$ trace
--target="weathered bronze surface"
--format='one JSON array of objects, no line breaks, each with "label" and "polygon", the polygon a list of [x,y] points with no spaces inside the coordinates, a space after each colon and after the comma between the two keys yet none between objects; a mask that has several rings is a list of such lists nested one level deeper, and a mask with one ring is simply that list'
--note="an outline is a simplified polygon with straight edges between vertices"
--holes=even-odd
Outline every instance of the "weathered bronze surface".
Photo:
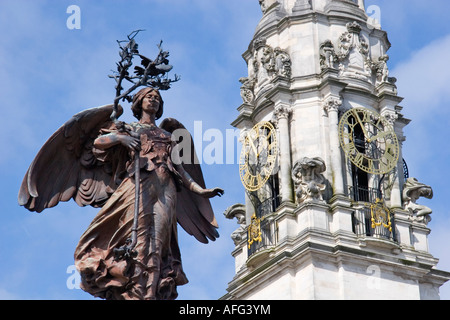
[{"label": "weathered bronze surface", "polygon": [[[200,165],[194,161],[196,157],[191,136],[180,122],[170,118],[163,120],[159,127],[154,122],[163,115],[163,102],[159,90],[147,85],[132,98],[132,112],[139,121],[127,124],[116,120],[124,111],[117,103],[80,112],[63,125],[43,146],[32,163],[25,176],[19,192],[19,204],[31,211],[39,212],[55,206],[62,201],[74,200],[80,206],[92,206],[101,209],[81,238],[75,252],[75,263],[82,279],[81,288],[96,297],[113,300],[126,299],[176,299],[178,286],[188,282],[183,270],[177,236],[177,221],[189,234],[205,244],[218,238],[217,225],[209,199],[224,194],[221,188],[206,189]],[[167,63],[160,64],[156,69],[150,60],[144,57],[143,64],[146,69],[136,68],[139,81],[135,87],[142,85],[142,76],[148,76],[150,69],[162,70],[157,76],[163,73]],[[189,159],[180,159],[179,140],[173,138],[175,131],[190,142],[191,151]],[[117,80],[118,86],[116,102],[127,97],[131,91],[121,95],[121,80]],[[120,74],[125,76],[130,63],[126,67],[118,68]],[[137,49],[131,54],[138,54]],[[129,38],[132,45],[133,38]]]}]

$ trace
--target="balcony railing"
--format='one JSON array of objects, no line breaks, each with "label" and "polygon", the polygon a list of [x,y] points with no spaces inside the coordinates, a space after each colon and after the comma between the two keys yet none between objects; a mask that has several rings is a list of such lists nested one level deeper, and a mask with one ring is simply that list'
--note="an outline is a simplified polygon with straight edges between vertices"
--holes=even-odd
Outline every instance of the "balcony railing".
[{"label": "balcony railing", "polygon": [[373,217],[371,208],[366,206],[362,206],[355,211],[352,216],[353,227],[353,231],[359,236],[364,236],[371,237],[380,238],[393,241],[396,241],[395,230],[395,222],[392,215],[390,215],[389,220],[384,224],[375,224],[372,219]]},{"label": "balcony railing", "polygon": [[269,217],[279,206],[281,202],[279,195],[268,199],[262,202],[257,206],[256,211],[248,228],[247,236],[248,240],[248,257],[260,251],[271,247],[275,245],[275,235],[276,231],[275,222],[271,219]]},{"label": "balcony railing", "polygon": [[[355,210],[352,215],[353,232],[359,236],[377,238],[397,242],[395,230],[395,222],[394,217],[386,207],[384,211],[377,212],[378,207],[383,207],[383,203],[379,201],[382,197],[381,193],[378,189],[359,187],[360,188],[349,187],[349,196],[355,202],[354,206]],[[258,205],[247,232],[248,257],[266,249],[268,249],[276,245],[276,225],[271,214],[276,211],[281,202],[279,197],[274,197],[266,200]]]},{"label": "balcony railing", "polygon": [[377,189],[361,187],[349,187],[349,192],[350,196],[356,203],[355,207],[356,209],[352,216],[353,232],[359,236],[363,236],[386,239],[392,241],[396,241],[395,226],[394,217],[388,209],[384,207],[381,200],[382,196],[381,192]]},{"label": "balcony railing", "polygon": [[382,196],[381,192],[377,189],[365,187],[361,187],[361,186],[357,187],[349,186],[349,190],[350,196],[354,201],[359,202],[371,203],[375,203],[376,199],[380,199],[383,197]]}]

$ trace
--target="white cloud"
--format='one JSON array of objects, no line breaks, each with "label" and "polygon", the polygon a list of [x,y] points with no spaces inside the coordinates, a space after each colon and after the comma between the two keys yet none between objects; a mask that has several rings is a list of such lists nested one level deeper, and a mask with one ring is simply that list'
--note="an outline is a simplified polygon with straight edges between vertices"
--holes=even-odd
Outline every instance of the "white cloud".
[{"label": "white cloud", "polygon": [[436,164],[448,159],[449,154],[447,136],[447,130],[450,123],[450,110],[448,106],[450,102],[450,74],[447,61],[450,48],[450,34],[431,43],[412,54],[410,58],[398,64],[396,68],[392,71],[392,75],[398,78],[399,94],[405,98],[402,104],[404,107],[403,114],[413,120],[405,129],[407,140],[404,146],[404,154],[407,161],[415,170],[422,171],[430,168],[431,163]]},{"label": "white cloud", "polygon": [[[448,229],[450,212],[447,204],[450,187],[443,177],[448,177],[450,173],[448,165],[450,158],[450,151],[448,139],[448,128],[450,124],[450,85],[450,76],[448,60],[448,53],[450,49],[450,34],[428,44],[415,52],[406,60],[398,64],[392,73],[398,80],[399,94],[405,97],[403,113],[409,118],[413,120],[405,129],[407,139],[403,146],[404,156],[410,168],[410,175],[417,178],[423,183],[431,185],[434,191],[434,196],[433,200],[420,199],[419,203],[429,206],[433,210],[432,221],[429,226],[432,230],[429,238],[430,252],[441,260],[437,268],[450,271],[450,256],[447,244],[449,240]],[[450,299],[450,284],[446,283],[441,289],[441,299]]]},{"label": "white cloud", "polygon": [[434,112],[442,112],[449,113],[450,109],[443,106],[443,103],[450,101],[450,87],[448,84],[450,81],[450,74],[448,71],[448,53],[450,49],[450,34],[445,37],[437,40],[416,52],[412,54],[411,58],[404,62],[398,64],[393,73],[399,80],[398,84],[400,95],[405,96],[405,102],[407,105],[405,112],[416,118],[434,116]]}]

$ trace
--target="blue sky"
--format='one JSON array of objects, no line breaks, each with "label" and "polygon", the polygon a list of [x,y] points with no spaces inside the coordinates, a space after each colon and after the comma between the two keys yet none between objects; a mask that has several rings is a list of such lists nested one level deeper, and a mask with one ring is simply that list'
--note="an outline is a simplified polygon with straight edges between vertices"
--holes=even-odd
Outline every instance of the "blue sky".
[{"label": "blue sky", "polygon": [[[236,109],[241,103],[238,78],[246,75],[246,65],[241,55],[247,48],[261,15],[258,0],[86,0],[82,1],[70,0],[1,0],[0,6],[0,89],[2,120],[1,126],[0,185],[2,212],[0,216],[0,299],[92,299],[80,289],[69,289],[66,282],[72,274],[66,272],[73,264],[73,252],[80,237],[98,211],[91,208],[79,208],[74,202],[64,203],[41,214],[33,214],[17,205],[17,195],[23,176],[38,151],[50,135],[74,114],[88,108],[111,103],[114,97],[114,82],[107,77],[118,58],[117,40],[124,39],[128,33],[136,29],[147,29],[137,37],[142,52],[150,57],[155,56],[158,42],[162,39],[164,48],[172,53],[170,59],[181,79],[170,91],[164,92],[165,116],[179,119],[192,131],[195,121],[202,121],[203,130],[218,129],[224,133],[238,114]],[[407,140],[404,145],[404,154],[412,176],[434,188],[434,199],[419,201],[433,209],[430,242],[430,252],[440,259],[439,268],[450,271],[450,253],[448,249],[450,216],[446,200],[450,190],[446,177],[450,176],[448,131],[450,115],[450,71],[448,56],[450,49],[450,28],[447,22],[450,5],[446,0],[421,1],[417,0],[366,1],[367,6],[374,4],[380,6],[382,28],[387,31],[392,45],[389,64],[391,75],[398,78],[399,95],[405,97],[403,114],[414,121],[405,130]],[[227,284],[234,276],[234,261],[230,254],[234,246],[229,236],[237,227],[236,222],[224,219],[223,212],[229,206],[244,200],[236,164],[203,165],[207,186],[220,186],[226,190],[225,197],[211,200],[220,226],[221,237],[215,242],[205,246],[179,230],[184,269],[190,281],[188,285],[179,288],[180,299],[216,299],[226,293]],[[74,4],[81,8],[81,30],[69,30],[66,25],[68,7]],[[450,284],[442,287],[442,298],[450,300]],[[127,108],[123,121],[134,121]],[[211,143],[205,140],[203,147]]]}]

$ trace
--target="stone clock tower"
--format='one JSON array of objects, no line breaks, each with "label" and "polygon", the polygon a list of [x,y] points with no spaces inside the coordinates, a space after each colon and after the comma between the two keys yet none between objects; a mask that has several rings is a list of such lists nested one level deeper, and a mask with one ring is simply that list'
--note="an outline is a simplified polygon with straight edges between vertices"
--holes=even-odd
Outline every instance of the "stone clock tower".
[{"label": "stone clock tower", "polygon": [[397,94],[396,79],[390,76],[387,64],[390,45],[387,35],[374,20],[365,15],[364,0],[259,0],[263,15],[248,49],[243,55],[248,67],[248,75],[240,79],[243,104],[238,108],[239,114],[232,124],[242,132],[241,178],[246,190],[245,203],[232,206],[224,213],[229,219],[237,218],[239,227],[231,236],[236,246],[234,252],[236,275],[229,284],[224,299],[439,299],[439,288],[450,279],[450,273],[435,269],[438,260],[429,253],[428,244],[430,209],[417,203],[420,197],[432,198],[432,188],[409,176],[401,145],[406,141],[402,130],[410,121],[402,115],[401,99]]}]

